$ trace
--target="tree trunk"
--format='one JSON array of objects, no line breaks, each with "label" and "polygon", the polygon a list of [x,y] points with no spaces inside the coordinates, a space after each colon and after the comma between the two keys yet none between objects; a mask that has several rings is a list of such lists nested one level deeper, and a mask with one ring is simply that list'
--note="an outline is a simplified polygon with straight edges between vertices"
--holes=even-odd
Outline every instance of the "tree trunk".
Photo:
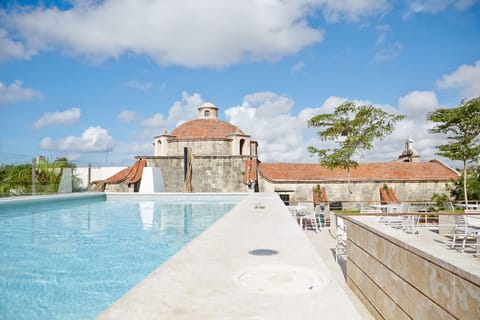
[{"label": "tree trunk", "polygon": [[464,177],[463,181],[464,193],[465,205],[465,209],[468,209],[467,189],[467,169],[466,162],[464,159],[464,170],[463,175]]}]

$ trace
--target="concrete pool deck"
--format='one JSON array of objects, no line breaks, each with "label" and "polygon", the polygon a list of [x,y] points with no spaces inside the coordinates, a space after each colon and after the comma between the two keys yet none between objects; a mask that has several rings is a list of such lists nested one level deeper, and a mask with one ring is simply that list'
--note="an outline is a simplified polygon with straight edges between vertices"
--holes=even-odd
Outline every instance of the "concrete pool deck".
[{"label": "concrete pool deck", "polygon": [[[257,193],[248,197],[208,229],[148,276],[100,315],[98,319],[293,319],[372,319],[362,306],[353,301],[351,293],[338,280],[340,275],[332,272],[332,265],[328,266],[323,259],[333,258],[327,247],[314,247],[310,240],[317,234],[307,234],[301,230],[276,194]],[[319,250],[325,252],[323,256],[318,254]]]}]

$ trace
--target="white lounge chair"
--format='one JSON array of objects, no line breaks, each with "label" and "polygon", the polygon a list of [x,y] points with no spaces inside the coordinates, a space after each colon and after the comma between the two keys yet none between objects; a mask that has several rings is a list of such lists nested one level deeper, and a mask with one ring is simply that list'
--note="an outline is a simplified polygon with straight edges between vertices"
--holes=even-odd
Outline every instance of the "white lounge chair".
[{"label": "white lounge chair", "polygon": [[[470,239],[476,240],[480,232],[480,227],[476,227],[476,223],[469,223],[469,221],[472,217],[465,215],[455,215],[455,224],[454,231],[451,248],[455,248],[457,239],[462,239],[461,248],[461,252],[463,252],[465,248],[467,239],[472,238]],[[465,213],[470,213],[466,209]],[[477,244],[477,253],[478,251],[478,242]]]}]

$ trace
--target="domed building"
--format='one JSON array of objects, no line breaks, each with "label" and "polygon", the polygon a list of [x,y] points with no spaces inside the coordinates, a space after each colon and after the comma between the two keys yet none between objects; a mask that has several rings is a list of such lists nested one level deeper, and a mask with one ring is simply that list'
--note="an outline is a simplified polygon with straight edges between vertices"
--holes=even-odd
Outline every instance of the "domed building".
[{"label": "domed building", "polygon": [[136,159],[146,159],[148,167],[161,167],[165,192],[181,192],[184,182],[186,162],[186,149],[192,154],[192,183],[194,192],[243,192],[247,190],[254,190],[253,182],[244,179],[251,163],[257,163],[257,142],[251,140],[251,136],[246,134],[236,126],[218,119],[218,108],[210,103],[206,103],[198,108],[198,118],[181,124],[171,132],[154,137],[154,156],[137,156]]},{"label": "domed building", "polygon": [[186,122],[176,128],[170,133],[165,133],[154,138],[154,156],[183,156],[185,146],[191,148],[195,157],[200,156],[245,156],[249,158],[251,156],[257,156],[257,143],[251,140],[251,136],[244,133],[237,127],[224,121],[219,120],[217,116],[218,112],[218,108],[214,105],[210,103],[206,103],[198,108],[199,112],[197,119]]}]

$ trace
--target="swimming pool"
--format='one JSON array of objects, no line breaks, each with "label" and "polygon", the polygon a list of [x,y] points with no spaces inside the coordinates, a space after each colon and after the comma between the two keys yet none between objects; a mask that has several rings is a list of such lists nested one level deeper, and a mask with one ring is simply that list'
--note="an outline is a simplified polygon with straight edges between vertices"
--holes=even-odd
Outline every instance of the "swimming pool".
[{"label": "swimming pool", "polygon": [[59,199],[48,201],[34,201],[0,207],[0,319],[91,319],[119,298],[137,283],[236,205],[244,197],[196,197],[174,196],[156,198],[148,197],[120,200],[116,197],[109,199],[104,196],[84,199]]}]

